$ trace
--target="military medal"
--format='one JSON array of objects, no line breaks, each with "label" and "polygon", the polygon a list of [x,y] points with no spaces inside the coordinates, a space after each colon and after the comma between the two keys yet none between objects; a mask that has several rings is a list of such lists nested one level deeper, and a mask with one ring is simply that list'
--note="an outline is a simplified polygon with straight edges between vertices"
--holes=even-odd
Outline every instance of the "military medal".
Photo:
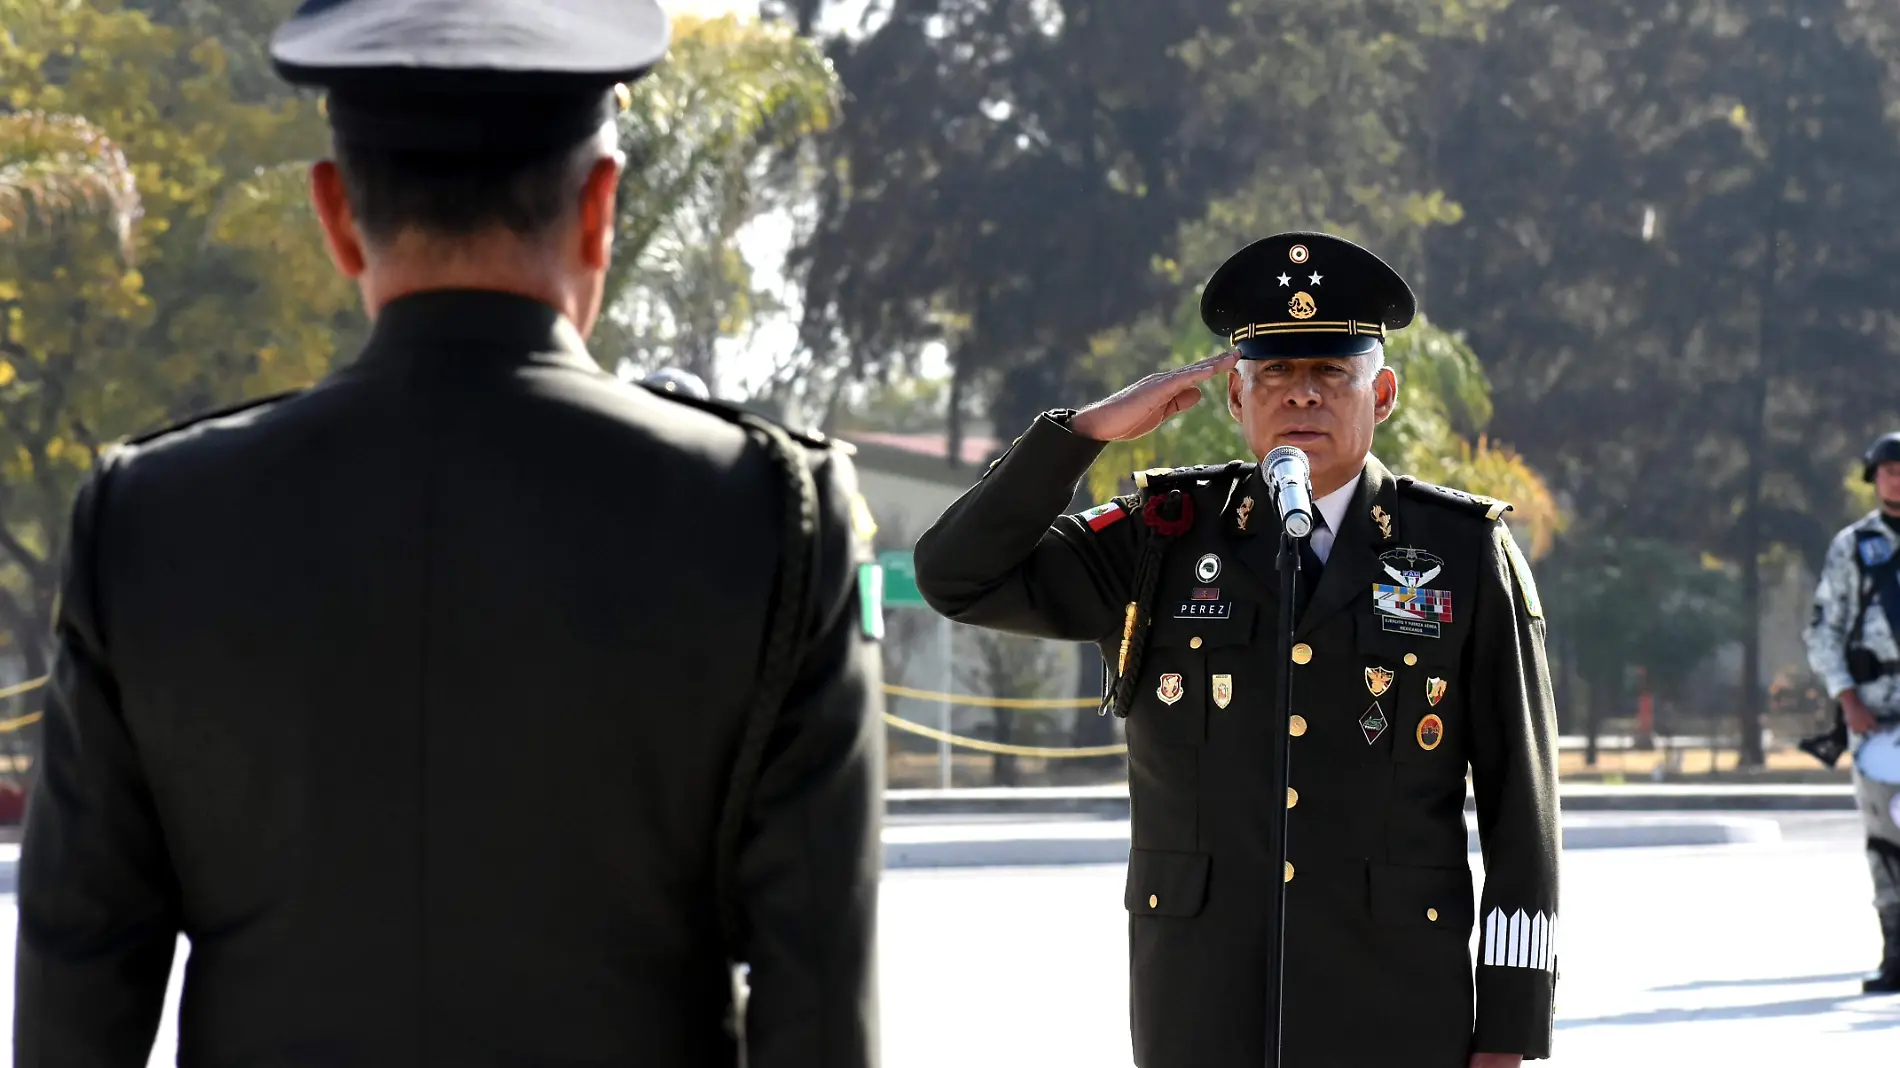
[{"label": "military medal", "polygon": [[1195,566],[1195,574],[1197,579],[1204,584],[1210,584],[1217,579],[1221,571],[1221,561],[1216,554],[1211,553],[1201,556]]},{"label": "military medal", "polygon": [[1375,743],[1388,727],[1389,723],[1379,705],[1375,702],[1366,712],[1358,722],[1369,745]]},{"label": "military medal", "polygon": [[1183,677],[1177,673],[1167,673],[1160,677],[1157,695],[1164,704],[1171,706],[1181,700],[1184,695]]},{"label": "military medal", "polygon": [[1214,674],[1211,681],[1213,701],[1217,708],[1224,709],[1228,707],[1233,697],[1233,682],[1231,674]]},{"label": "military medal", "polygon": [[1448,685],[1446,680],[1438,678],[1429,678],[1426,684],[1427,702],[1434,707],[1438,705],[1446,693]]},{"label": "military medal", "polygon": [[1435,750],[1443,739],[1443,721],[1435,714],[1428,714],[1419,723],[1416,734],[1417,740],[1421,748],[1427,751]]},{"label": "military medal", "polygon": [[1395,678],[1395,672],[1382,667],[1367,667],[1364,672],[1366,684],[1371,694],[1376,698],[1387,692]]}]

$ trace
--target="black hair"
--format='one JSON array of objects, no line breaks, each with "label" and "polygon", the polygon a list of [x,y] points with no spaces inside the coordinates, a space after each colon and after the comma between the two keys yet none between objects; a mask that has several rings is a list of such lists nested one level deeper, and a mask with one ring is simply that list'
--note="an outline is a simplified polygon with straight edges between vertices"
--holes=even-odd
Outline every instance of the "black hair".
[{"label": "black hair", "polygon": [[353,215],[368,243],[385,246],[407,229],[437,238],[461,238],[500,228],[529,239],[547,232],[570,211],[586,174],[600,155],[601,137],[595,134],[573,145],[533,153],[471,154],[390,150],[335,139],[332,153]]}]

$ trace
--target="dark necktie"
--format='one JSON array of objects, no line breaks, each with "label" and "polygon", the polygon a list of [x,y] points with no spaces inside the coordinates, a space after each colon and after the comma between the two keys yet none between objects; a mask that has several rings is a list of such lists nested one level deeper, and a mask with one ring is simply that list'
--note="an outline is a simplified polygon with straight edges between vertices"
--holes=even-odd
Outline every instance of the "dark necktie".
[{"label": "dark necktie", "polygon": [[1298,580],[1298,605],[1302,613],[1311,600],[1320,580],[1324,565],[1312,547],[1312,539],[1318,532],[1327,528],[1324,516],[1315,508],[1313,532],[1306,538],[1300,541],[1301,570]]}]

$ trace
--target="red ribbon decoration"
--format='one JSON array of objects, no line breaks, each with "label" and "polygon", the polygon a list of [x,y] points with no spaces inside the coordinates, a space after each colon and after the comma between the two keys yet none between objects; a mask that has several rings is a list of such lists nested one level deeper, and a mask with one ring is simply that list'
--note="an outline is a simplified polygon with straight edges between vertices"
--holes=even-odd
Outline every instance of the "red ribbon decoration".
[{"label": "red ribbon decoration", "polygon": [[[1143,521],[1163,536],[1172,537],[1185,533],[1192,527],[1194,517],[1193,498],[1174,489],[1166,498],[1154,497],[1145,502],[1143,510]],[[1173,519],[1164,518],[1161,507],[1168,499],[1178,499],[1179,509],[1177,517]]]}]

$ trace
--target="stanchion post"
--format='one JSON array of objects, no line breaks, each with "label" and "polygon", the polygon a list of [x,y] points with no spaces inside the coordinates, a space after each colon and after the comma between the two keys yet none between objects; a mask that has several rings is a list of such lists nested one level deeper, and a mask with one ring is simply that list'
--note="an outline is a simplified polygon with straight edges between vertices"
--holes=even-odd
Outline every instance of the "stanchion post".
[{"label": "stanchion post", "polygon": [[1278,1068],[1281,1064],[1286,917],[1289,882],[1284,876],[1288,855],[1290,761],[1295,667],[1292,656],[1299,604],[1300,556],[1297,539],[1283,531],[1277,560],[1280,582],[1280,611],[1278,642],[1280,683],[1275,696],[1277,728],[1270,731],[1270,771],[1273,787],[1271,795],[1280,806],[1276,846],[1277,870],[1283,877],[1274,883],[1268,936],[1266,1022],[1266,1068]]},{"label": "stanchion post", "polygon": [[[938,692],[948,695],[954,692],[954,678],[953,631],[951,621],[946,616],[939,616],[939,641],[941,653],[941,682]],[[952,784],[951,746],[947,740],[940,738],[938,747],[940,788],[948,790]],[[939,729],[946,735],[952,733],[952,703],[946,698],[940,705],[940,720]]]}]

